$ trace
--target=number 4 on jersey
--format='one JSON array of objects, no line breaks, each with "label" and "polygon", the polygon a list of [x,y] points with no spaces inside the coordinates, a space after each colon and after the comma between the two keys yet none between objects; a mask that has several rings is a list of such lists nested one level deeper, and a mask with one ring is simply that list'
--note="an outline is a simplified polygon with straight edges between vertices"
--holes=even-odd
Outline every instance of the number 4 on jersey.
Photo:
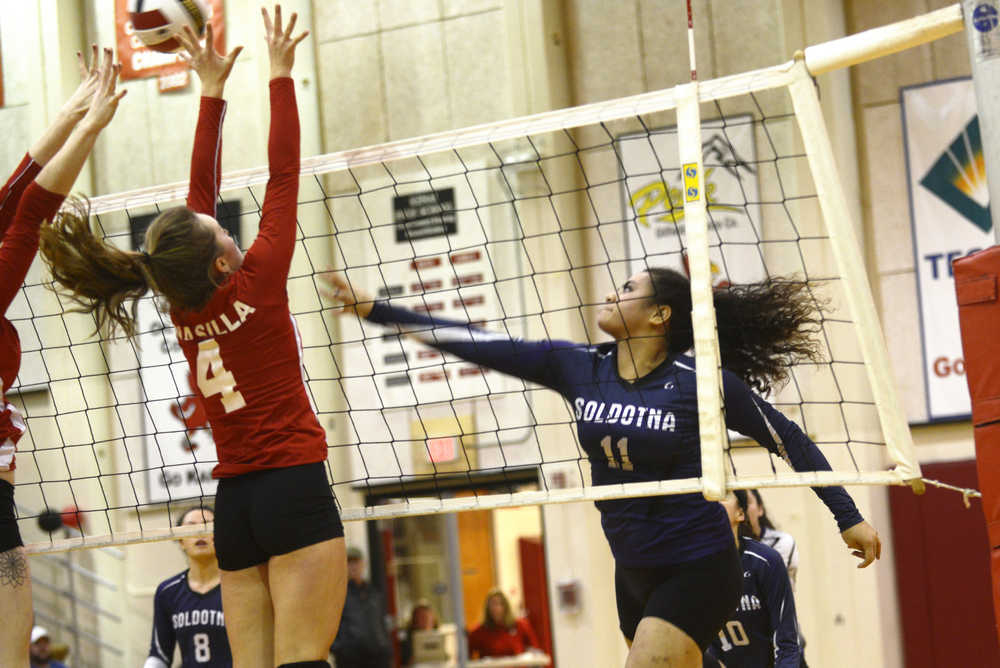
[{"label": "number 4 on jersey", "polygon": [[232,373],[224,368],[220,348],[214,337],[199,343],[199,348],[197,360],[197,383],[202,395],[206,399],[217,394],[221,394],[221,401],[226,414],[244,407],[246,403],[241,393],[235,389],[237,384]]}]

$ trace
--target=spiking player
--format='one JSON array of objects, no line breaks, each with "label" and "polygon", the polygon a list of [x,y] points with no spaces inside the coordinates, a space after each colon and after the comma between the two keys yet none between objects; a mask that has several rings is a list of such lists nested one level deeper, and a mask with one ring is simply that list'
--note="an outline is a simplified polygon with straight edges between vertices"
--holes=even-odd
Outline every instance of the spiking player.
[{"label": "spiking player", "polygon": [[15,447],[27,427],[16,408],[7,402],[6,395],[19,373],[21,352],[17,330],[5,315],[21,286],[38,248],[40,225],[54,217],[72,187],[100,132],[110,122],[125,91],[116,94],[115,87],[120,67],[112,64],[112,51],[105,48],[101,64],[95,44],[89,67],[81,54],[77,54],[83,81],[57,114],[54,122],[33,146],[0,192],[0,367],[0,508],[0,666],[25,665],[29,652],[29,634],[32,622],[32,596],[29,570],[17,524],[14,503]]},{"label": "spiking player", "polygon": [[[154,599],[154,615],[150,652],[143,668],[168,668],[172,665],[175,646],[180,650],[182,668],[229,668],[233,665],[231,652],[226,633],[222,604],[219,567],[212,537],[197,536],[179,539],[179,543],[188,561],[189,569],[164,581],[158,586]],[[203,525],[214,520],[214,511],[207,507],[194,507],[182,513],[177,519],[175,526]]]},{"label": "spiking player", "polygon": [[287,278],[294,251],[300,164],[300,128],[292,72],[296,48],[309,33],[294,34],[297,14],[284,23],[279,5],[272,15],[262,9],[270,69],[269,85],[271,118],[268,142],[269,175],[258,234],[245,256],[213,215],[218,194],[222,119],[226,103],[219,97],[237,54],[217,55],[208,26],[204,48],[189,31],[181,39],[203,84],[187,206],[169,209],[155,217],[146,233],[144,252],[123,251],[95,237],[86,219],[68,220],[42,237],[42,254],[50,264],[54,280],[70,291],[103,328],[135,333],[136,323],[128,306],[152,289],[168,303],[177,336],[209,418],[220,462],[212,474],[219,479],[215,502],[214,538],[221,572],[222,596],[233,663],[241,668],[319,668],[324,666],[338,627],[346,590],[346,562],[343,528],[326,473],[327,437],[311,406],[304,384],[298,333],[289,309]]},{"label": "spiking player", "polygon": [[[693,345],[689,280],[675,271],[655,268],[635,274],[617,291],[608,295],[598,315],[598,325],[616,341],[596,346],[560,341],[522,341],[373,301],[334,273],[323,277],[331,288],[323,293],[339,306],[375,323],[401,326],[425,343],[462,358],[561,392],[574,409],[580,443],[589,458],[593,485],[698,477],[701,471],[694,359],[685,354]],[[738,603],[743,575],[725,509],[697,494],[599,501],[603,528],[616,562],[616,589],[621,630],[631,645],[628,668],[659,665],[700,667],[704,651]],[[817,323],[806,286],[786,280],[718,290],[715,297],[722,359],[727,424],[784,458],[798,471],[830,470],[826,458],[798,427],[750,389],[749,384],[762,391],[784,379],[791,361],[817,356],[808,330]],[[876,530],[866,523],[843,487],[814,489],[836,518],[844,540],[867,567],[881,552]]]},{"label": "spiking player", "polygon": [[751,538],[739,535],[739,527],[747,519],[748,497],[746,490],[732,490],[722,502],[727,512],[739,549],[743,571],[743,589],[736,612],[726,623],[708,649],[707,654],[730,668],[800,668],[801,654],[794,597],[789,575],[782,555],[772,548]]}]

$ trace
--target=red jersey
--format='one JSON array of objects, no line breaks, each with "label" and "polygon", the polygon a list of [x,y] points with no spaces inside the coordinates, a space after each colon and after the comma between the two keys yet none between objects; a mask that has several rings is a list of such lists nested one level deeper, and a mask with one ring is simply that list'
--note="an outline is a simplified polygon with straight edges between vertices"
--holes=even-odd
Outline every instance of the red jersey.
[{"label": "red jersey", "polygon": [[[213,472],[215,478],[230,477],[254,471],[320,462],[327,458],[326,435],[314,413],[305,389],[298,331],[289,309],[286,285],[294,248],[299,177],[299,125],[293,83],[289,77],[270,81],[271,122],[268,146],[269,174],[258,235],[246,254],[242,266],[218,288],[208,304],[198,312],[171,310],[177,338],[187,360],[214,435],[219,461]],[[220,99],[202,98],[193,154],[188,207],[197,212],[214,216],[220,176],[221,126],[226,104]]]},{"label": "red jersey", "polygon": [[482,624],[471,632],[468,639],[470,655],[477,655],[481,657],[512,656],[521,654],[531,647],[540,647],[533,630],[527,620],[523,618],[515,619],[515,626],[508,628],[489,626]]},{"label": "red jersey", "polygon": [[4,315],[19,291],[38,248],[41,221],[51,219],[58,211],[65,196],[51,193],[33,183],[41,167],[26,154],[18,167],[0,192],[0,304],[0,396],[0,470],[11,470],[15,469],[14,454],[15,446],[25,429],[24,421],[14,407],[6,402],[5,392],[11,387],[19,372],[21,354],[19,336],[13,325]]}]

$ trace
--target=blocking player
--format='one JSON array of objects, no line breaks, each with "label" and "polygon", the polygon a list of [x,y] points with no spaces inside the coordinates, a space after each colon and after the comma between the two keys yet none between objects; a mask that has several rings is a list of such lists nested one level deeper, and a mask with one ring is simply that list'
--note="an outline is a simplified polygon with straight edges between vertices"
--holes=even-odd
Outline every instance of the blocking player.
[{"label": "blocking player", "polygon": [[43,237],[42,249],[56,280],[94,314],[102,328],[134,334],[136,325],[130,306],[152,288],[166,303],[212,429],[220,461],[212,473],[218,480],[214,534],[221,575],[223,606],[234,664],[244,668],[329,666],[326,659],[338,627],[346,590],[346,562],[343,529],[323,464],[327,457],[326,434],[312,410],[304,384],[297,330],[289,310],[286,282],[294,249],[299,171],[300,129],[292,75],[296,47],[309,33],[294,35],[295,13],[285,25],[278,5],[273,15],[262,9],[270,66],[269,174],[258,235],[245,256],[215,219],[224,101],[218,98],[236,55],[216,55],[209,32],[202,48],[190,31],[181,39],[203,84],[187,206],[166,210],[155,218],[146,232],[144,252],[122,251],[94,236],[86,219],[68,221]]},{"label": "blocking player", "polygon": [[[40,227],[55,216],[78,176],[100,133],[114,115],[125,91],[115,92],[120,66],[113,64],[111,49],[105,49],[101,59],[95,44],[92,48],[90,64],[78,53],[82,82],[57,114],[54,122],[29,150],[0,193],[0,315],[5,314],[20,289],[38,248]],[[30,573],[17,523],[14,503],[15,447],[27,427],[16,408],[5,399],[19,372],[21,355],[19,336],[12,323],[5,316],[0,318],[0,491],[0,649],[0,666],[23,665],[28,655],[32,613]]]}]

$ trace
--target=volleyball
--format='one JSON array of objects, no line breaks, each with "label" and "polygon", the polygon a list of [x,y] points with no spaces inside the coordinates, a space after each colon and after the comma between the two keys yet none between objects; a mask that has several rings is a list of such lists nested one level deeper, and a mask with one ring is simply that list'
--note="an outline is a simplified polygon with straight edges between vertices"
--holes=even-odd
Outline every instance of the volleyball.
[{"label": "volleyball", "polygon": [[174,52],[183,48],[177,37],[185,25],[190,26],[197,35],[202,36],[209,17],[208,7],[205,0],[129,0],[129,17],[137,37],[149,48],[163,52]]}]

